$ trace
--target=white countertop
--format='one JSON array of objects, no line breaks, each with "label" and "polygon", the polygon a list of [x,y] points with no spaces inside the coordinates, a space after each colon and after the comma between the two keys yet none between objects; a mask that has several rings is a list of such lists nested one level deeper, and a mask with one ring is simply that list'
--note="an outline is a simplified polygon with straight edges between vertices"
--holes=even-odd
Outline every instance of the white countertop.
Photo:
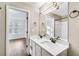
[{"label": "white countertop", "polygon": [[48,38],[42,38],[42,39],[38,36],[31,36],[30,39],[40,46],[40,47],[44,49],[51,54],[55,56],[59,54],[65,50],[69,48],[69,46],[68,42],[66,42],[62,40],[58,41],[55,43],[51,42]]}]

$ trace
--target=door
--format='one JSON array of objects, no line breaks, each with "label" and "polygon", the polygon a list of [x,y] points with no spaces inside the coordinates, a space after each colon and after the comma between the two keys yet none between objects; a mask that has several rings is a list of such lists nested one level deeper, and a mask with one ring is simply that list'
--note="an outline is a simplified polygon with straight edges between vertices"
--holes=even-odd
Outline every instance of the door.
[{"label": "door", "polygon": [[6,55],[11,55],[15,56],[22,55],[26,55],[26,51],[25,53],[26,49],[26,40],[28,37],[28,12],[20,9],[18,8],[17,8],[10,6],[6,6]]}]

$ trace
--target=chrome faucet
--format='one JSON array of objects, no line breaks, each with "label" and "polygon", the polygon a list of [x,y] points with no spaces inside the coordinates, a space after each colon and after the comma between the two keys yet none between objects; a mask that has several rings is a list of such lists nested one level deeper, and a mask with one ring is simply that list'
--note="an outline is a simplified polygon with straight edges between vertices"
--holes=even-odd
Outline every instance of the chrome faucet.
[{"label": "chrome faucet", "polygon": [[51,42],[56,43],[57,40],[61,40],[59,36],[55,37],[57,38],[50,38]]},{"label": "chrome faucet", "polygon": [[51,42],[56,43],[56,39],[52,38],[50,38]]}]

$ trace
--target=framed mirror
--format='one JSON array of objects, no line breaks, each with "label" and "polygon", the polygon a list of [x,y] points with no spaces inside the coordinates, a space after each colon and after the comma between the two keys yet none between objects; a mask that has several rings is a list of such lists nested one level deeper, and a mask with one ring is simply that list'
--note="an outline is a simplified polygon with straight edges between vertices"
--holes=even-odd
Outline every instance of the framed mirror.
[{"label": "framed mirror", "polygon": [[[51,3],[47,3],[47,5],[40,8],[41,9],[41,11],[40,11],[40,16],[42,16],[40,17],[40,34],[43,34],[43,35],[45,34],[48,35],[49,37],[58,37],[59,36],[62,39],[66,41],[68,41],[68,3],[67,2],[57,3],[59,7],[59,8],[52,8],[52,6],[49,7],[49,5],[51,5]],[[42,22],[44,23],[44,26],[41,25],[42,24]],[[46,7],[46,10],[45,7]],[[44,9],[42,10],[42,9]],[[44,31],[43,30],[44,29]],[[48,6],[47,6],[48,5]],[[47,6],[47,7],[46,6]],[[47,8],[48,7],[48,8]],[[44,11],[45,10],[45,11]]]}]

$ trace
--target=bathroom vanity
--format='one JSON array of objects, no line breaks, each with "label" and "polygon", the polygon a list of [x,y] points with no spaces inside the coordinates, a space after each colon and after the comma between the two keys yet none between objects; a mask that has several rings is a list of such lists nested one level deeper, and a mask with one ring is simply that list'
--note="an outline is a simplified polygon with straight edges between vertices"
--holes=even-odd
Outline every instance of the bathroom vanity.
[{"label": "bathroom vanity", "polygon": [[[39,24],[40,22],[39,27],[39,33],[42,37],[41,39],[40,36],[30,36],[30,46],[31,46],[30,50],[30,54],[33,56],[66,56],[67,54],[67,49],[69,48],[68,35],[68,3],[66,2],[60,2],[62,3],[56,2],[48,2],[50,3],[45,3],[45,5],[41,6],[40,9],[40,16],[39,14],[40,17]],[[51,42],[50,38],[56,38],[54,37],[58,37],[62,40],[58,40],[54,43],[55,42]],[[50,37],[47,37],[48,36]]]},{"label": "bathroom vanity", "polygon": [[68,42],[61,40],[60,40],[55,43],[54,43],[49,40],[51,38],[43,37],[45,38],[41,38],[38,36],[31,36],[30,39],[30,44],[31,42],[30,46],[31,46],[30,50],[30,54],[33,56],[66,56],[67,54],[67,50],[69,47],[69,46]]}]

